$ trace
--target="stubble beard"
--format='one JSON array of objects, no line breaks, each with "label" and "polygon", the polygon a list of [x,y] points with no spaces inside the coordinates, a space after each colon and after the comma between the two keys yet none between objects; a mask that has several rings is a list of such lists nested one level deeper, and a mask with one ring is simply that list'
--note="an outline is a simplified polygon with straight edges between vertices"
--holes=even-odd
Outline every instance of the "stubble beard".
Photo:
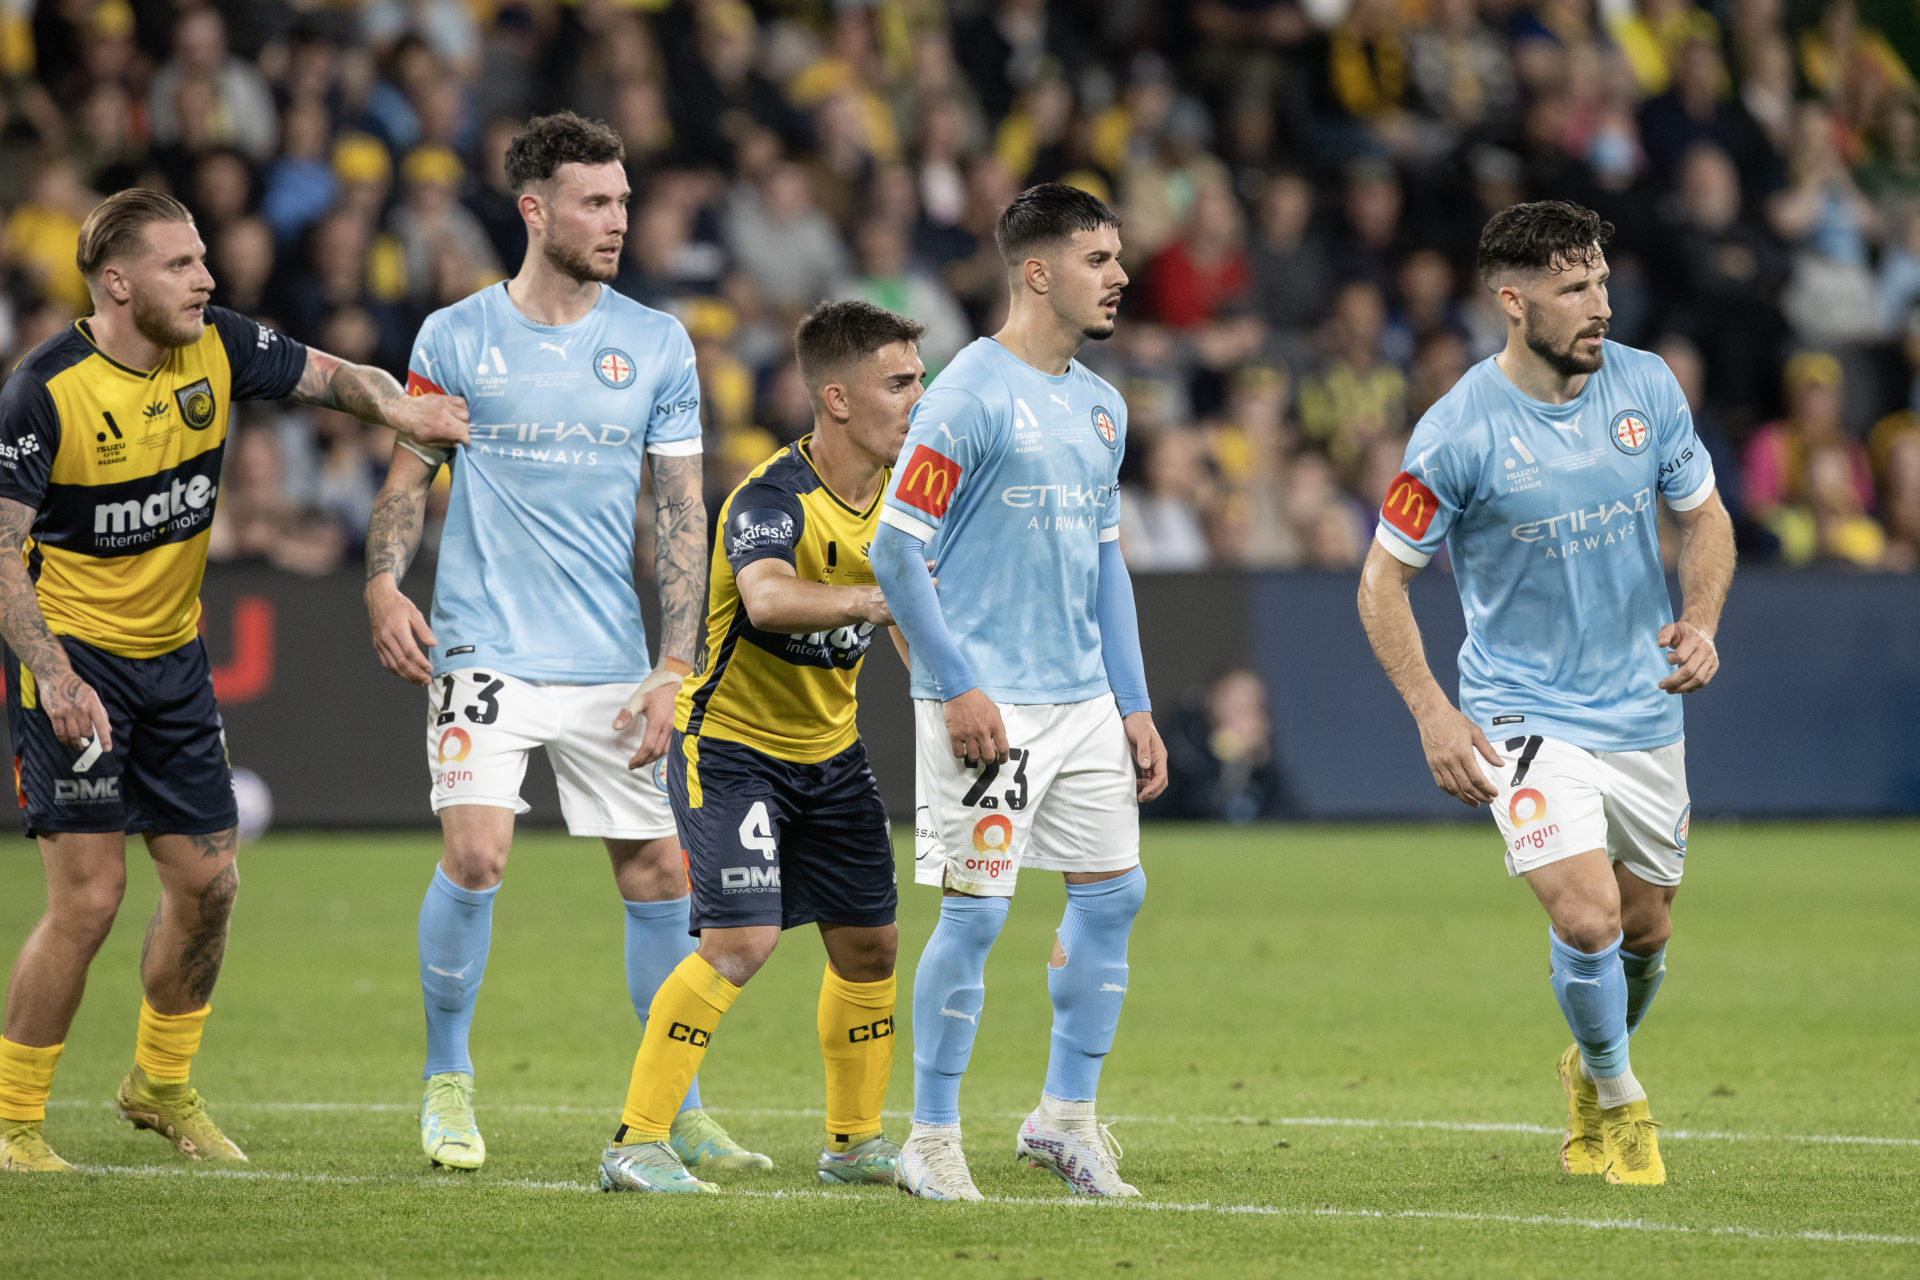
[{"label": "stubble beard", "polygon": [[1523,335],[1526,345],[1563,379],[1592,374],[1602,367],[1604,358],[1603,349],[1597,349],[1590,355],[1581,352],[1576,344],[1581,340],[1581,334],[1574,335],[1564,350],[1555,348],[1535,324],[1535,313],[1530,310],[1527,314]]},{"label": "stubble beard", "polygon": [[171,349],[189,346],[198,340],[205,328],[204,312],[199,320],[188,321],[178,309],[168,307],[136,293],[133,298],[131,316],[136,329],[146,340],[159,347]]},{"label": "stubble beard", "polygon": [[608,266],[601,266],[589,253],[549,241],[544,247],[544,254],[549,264],[558,271],[578,283],[604,283],[613,279],[618,273],[618,259]]}]

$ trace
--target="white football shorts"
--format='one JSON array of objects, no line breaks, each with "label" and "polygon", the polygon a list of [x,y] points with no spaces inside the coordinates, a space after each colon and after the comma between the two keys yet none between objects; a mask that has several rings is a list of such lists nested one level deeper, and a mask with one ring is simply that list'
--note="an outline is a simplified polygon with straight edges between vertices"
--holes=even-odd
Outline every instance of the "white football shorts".
[{"label": "white football shorts", "polygon": [[968,766],[953,755],[939,700],[915,699],[916,767],[915,879],[917,883],[950,887],[971,895],[1012,897],[1021,868],[1086,873],[1125,870],[1139,864],[1139,816],[1134,769],[1122,722],[1112,696],[1069,704],[999,705],[1010,747],[1007,763]]},{"label": "white football shorts", "polygon": [[1681,881],[1690,822],[1690,803],[1685,776],[1684,740],[1658,748],[1617,752],[1590,751],[1559,740],[1534,735],[1492,740],[1506,762],[1505,769],[1481,768],[1500,789],[1492,814],[1505,842],[1508,873],[1517,877],[1554,862],[1592,849],[1604,849],[1612,862],[1621,863],[1641,879],[1665,887]]},{"label": "white football shorts", "polygon": [[563,816],[571,835],[640,841],[674,835],[675,828],[664,784],[663,760],[646,769],[631,771],[626,765],[639,744],[644,724],[637,718],[625,732],[614,732],[613,721],[636,686],[632,684],[569,684],[525,680],[475,667],[446,673],[430,683],[426,744],[433,781],[431,801],[434,812],[456,805],[489,805],[524,814],[531,808],[519,795],[531,750],[544,747],[555,773]]}]

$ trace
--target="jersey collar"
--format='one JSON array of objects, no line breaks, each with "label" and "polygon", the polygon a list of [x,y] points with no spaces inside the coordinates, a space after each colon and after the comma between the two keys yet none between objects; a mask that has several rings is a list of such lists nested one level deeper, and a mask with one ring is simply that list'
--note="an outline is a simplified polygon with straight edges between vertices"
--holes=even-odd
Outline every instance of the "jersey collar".
[{"label": "jersey collar", "polygon": [[863,520],[869,518],[884,499],[887,485],[884,476],[871,504],[864,512],[839,497],[827,483],[811,456],[809,445],[813,435],[810,431],[794,444],[794,449],[814,474],[823,492],[844,510]]}]

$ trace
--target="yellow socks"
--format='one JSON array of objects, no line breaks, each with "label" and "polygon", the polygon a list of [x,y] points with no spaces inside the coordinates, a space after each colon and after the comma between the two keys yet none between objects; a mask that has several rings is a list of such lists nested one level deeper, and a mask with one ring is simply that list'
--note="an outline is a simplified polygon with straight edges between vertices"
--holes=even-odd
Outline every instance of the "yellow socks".
[{"label": "yellow socks", "polygon": [[42,1047],[25,1046],[0,1037],[0,1122],[42,1121],[56,1066],[65,1043]]},{"label": "yellow socks", "polygon": [[897,979],[892,975],[878,982],[856,983],[845,980],[828,965],[824,973],[818,1008],[817,1026],[826,1075],[826,1127],[830,1149],[845,1150],[881,1130],[881,1113],[891,1073]]},{"label": "yellow socks", "polygon": [[623,1143],[665,1141],[719,1021],[741,992],[696,952],[683,959],[658,989],[650,1007],[646,1030],[636,1057],[622,1116],[624,1131],[616,1140]]},{"label": "yellow socks", "polygon": [[140,1011],[134,1058],[135,1064],[156,1084],[184,1083],[188,1079],[191,1063],[200,1046],[204,1024],[211,1011],[210,1004],[180,1016],[157,1013],[143,998]]}]

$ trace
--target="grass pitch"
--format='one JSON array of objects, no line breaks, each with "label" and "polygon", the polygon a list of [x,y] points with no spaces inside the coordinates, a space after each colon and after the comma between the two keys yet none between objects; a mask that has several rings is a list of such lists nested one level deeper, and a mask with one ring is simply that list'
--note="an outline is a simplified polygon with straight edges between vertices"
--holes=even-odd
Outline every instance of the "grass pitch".
[{"label": "grass pitch", "polygon": [[[1546,981],[1545,919],[1521,883],[1506,880],[1490,829],[1445,827],[1149,828],[1149,897],[1133,939],[1130,998],[1101,1092],[1145,1201],[1091,1204],[1010,1158],[1017,1122],[1038,1097],[1050,1018],[1042,970],[1063,897],[1058,876],[1031,875],[990,963],[988,1004],[963,1099],[968,1151],[988,1205],[924,1205],[879,1188],[822,1192],[812,1180],[822,1080],[812,1021],[823,954],[811,930],[793,932],[726,1019],[702,1074],[708,1106],[779,1167],[696,1201],[589,1194],[597,1154],[615,1123],[638,1034],[621,973],[621,912],[598,844],[542,835],[522,838],[497,905],[493,949],[473,1038],[489,1164],[475,1176],[429,1171],[416,1143],[422,1028],[414,946],[416,910],[438,848],[434,837],[276,836],[245,850],[234,934],[195,1080],[253,1162],[227,1175],[185,1165],[157,1137],[116,1126],[108,1099],[131,1058],[142,928],[157,891],[137,852],[126,907],[99,960],[57,1079],[48,1136],[88,1173],[72,1178],[0,1177],[0,1249],[19,1276],[502,1275],[1026,1276],[1151,1274],[1920,1276],[1920,824],[1718,826],[1696,824],[1666,984],[1635,1046],[1635,1067],[1663,1124],[1670,1185],[1627,1189],[1562,1175],[1555,1161],[1562,1108],[1552,1066],[1567,1037]],[[888,1131],[902,1138],[912,1087],[906,992],[937,901],[909,883],[903,860],[902,1006]],[[12,955],[44,902],[33,845],[0,844],[0,949]]]}]

